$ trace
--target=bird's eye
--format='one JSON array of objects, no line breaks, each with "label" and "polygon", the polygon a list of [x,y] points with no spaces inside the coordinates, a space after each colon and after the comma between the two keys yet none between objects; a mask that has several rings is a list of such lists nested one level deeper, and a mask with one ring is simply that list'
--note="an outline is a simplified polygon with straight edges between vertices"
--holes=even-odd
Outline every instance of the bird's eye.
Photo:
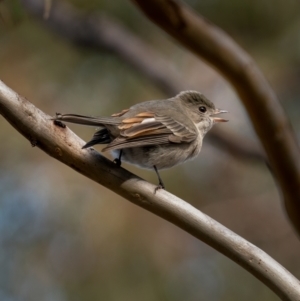
[{"label": "bird's eye", "polygon": [[200,106],[199,109],[200,112],[205,113],[207,110],[205,106]]}]

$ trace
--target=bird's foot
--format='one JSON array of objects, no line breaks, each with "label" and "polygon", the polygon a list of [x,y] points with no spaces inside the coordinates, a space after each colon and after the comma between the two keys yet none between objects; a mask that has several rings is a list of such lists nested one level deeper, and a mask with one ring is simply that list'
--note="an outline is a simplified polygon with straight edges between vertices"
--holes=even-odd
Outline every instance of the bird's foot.
[{"label": "bird's foot", "polygon": [[118,158],[116,158],[112,161],[117,165],[115,166],[120,167],[122,163],[120,159]]},{"label": "bird's foot", "polygon": [[162,189],[165,190],[165,186],[164,185],[160,183],[155,189],[154,192],[155,195],[157,191]]}]

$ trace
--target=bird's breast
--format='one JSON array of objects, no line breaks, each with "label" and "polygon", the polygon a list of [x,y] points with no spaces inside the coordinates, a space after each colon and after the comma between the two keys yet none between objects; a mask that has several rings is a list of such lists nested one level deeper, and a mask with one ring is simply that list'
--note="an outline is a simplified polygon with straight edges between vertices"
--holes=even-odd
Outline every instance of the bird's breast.
[{"label": "bird's breast", "polygon": [[[122,161],[127,162],[140,167],[148,169],[152,169],[154,165],[159,169],[164,169],[172,167],[176,165],[184,162],[197,156],[200,152],[202,144],[202,139],[198,139],[190,143],[172,143],[154,146],[149,146],[130,148],[123,149],[122,154]],[[116,158],[119,156],[120,150],[114,150],[113,154]]]}]

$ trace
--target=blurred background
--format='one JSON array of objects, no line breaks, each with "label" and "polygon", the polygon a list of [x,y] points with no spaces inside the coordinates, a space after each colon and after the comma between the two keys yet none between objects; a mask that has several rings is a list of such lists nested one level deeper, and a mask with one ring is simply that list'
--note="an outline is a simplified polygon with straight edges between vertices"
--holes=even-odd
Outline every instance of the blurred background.
[{"label": "blurred background", "polygon": [[[231,149],[211,138],[215,135],[231,137],[236,145],[246,145],[247,149],[261,152],[259,143],[240,100],[229,84],[212,68],[184,49],[144,17],[131,1],[85,0],[73,0],[54,2],[35,0],[1,0],[0,5],[0,79],[50,116],[57,112],[93,115],[110,115],[138,102],[172,96],[176,89],[194,89],[202,92],[218,106],[231,112],[227,116],[230,122],[218,125],[205,139],[201,154],[197,159],[161,173],[168,191],[175,194],[264,250],[296,276],[300,277],[299,240],[288,220],[273,178],[261,157],[248,155],[239,156]],[[255,278],[230,260],[171,224],[141,209],[54,160],[27,141],[6,122],[4,118],[0,118],[0,268],[0,299],[4,301],[27,300],[87,300],[173,301],[216,300],[280,300],[272,292]],[[300,56],[300,2],[296,0],[279,1],[227,0],[188,0],[189,5],[230,34],[238,43],[252,55],[272,85],[289,117],[296,134],[300,138],[299,100]],[[93,39],[94,35],[80,29],[73,21],[79,20],[86,24],[99,24],[97,18],[101,19],[102,43],[92,43],[86,37]],[[153,183],[158,182],[154,172],[143,170],[124,164],[126,168]],[[89,140],[94,133],[94,128],[69,125],[83,140]],[[156,77],[147,72],[150,64],[155,70]],[[139,53],[123,54],[128,47]],[[146,67],[138,63],[143,57]],[[158,78],[160,74],[168,84]]]}]

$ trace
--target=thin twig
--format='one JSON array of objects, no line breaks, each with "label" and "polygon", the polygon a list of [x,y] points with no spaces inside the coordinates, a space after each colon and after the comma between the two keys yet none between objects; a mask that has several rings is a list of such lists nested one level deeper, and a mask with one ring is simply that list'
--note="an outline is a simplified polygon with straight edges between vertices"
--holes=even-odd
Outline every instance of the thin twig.
[{"label": "thin twig", "polygon": [[47,20],[49,18],[52,4],[52,0],[44,0],[44,9],[43,18]]}]

